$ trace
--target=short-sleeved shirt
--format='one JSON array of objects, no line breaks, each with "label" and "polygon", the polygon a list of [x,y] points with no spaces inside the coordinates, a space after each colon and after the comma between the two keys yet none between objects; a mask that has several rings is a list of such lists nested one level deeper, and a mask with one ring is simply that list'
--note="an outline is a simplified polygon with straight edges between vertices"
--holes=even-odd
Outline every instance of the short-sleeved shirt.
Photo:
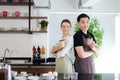
[{"label": "short-sleeved shirt", "polygon": [[[94,34],[92,34],[89,32],[86,33],[88,34],[83,33],[80,29],[74,36],[74,48],[78,46],[83,46],[83,49],[86,51],[90,51],[91,50],[89,46],[87,45],[87,41],[85,41],[89,38],[90,40],[92,37],[93,40],[93,42],[94,40],[96,44],[96,41],[93,35]],[[75,51],[74,49],[75,53],[75,57],[77,54],[76,49]]]}]

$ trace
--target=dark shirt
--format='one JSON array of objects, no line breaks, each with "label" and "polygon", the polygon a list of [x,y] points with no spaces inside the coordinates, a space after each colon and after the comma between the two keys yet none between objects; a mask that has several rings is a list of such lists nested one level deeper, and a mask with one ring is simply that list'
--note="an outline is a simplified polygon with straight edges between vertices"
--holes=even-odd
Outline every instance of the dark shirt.
[{"label": "dark shirt", "polygon": [[[90,51],[91,50],[89,46],[87,46],[86,47],[87,43],[88,42],[84,41],[84,37],[85,39],[90,38],[91,39],[92,37],[93,41],[95,41],[96,44],[96,41],[93,35],[94,34],[92,34],[89,32],[86,33],[88,34],[85,34],[80,30],[76,33],[75,34],[73,37],[74,37],[74,49],[75,55],[76,57],[77,53],[75,49],[75,47],[79,46],[83,46],[83,49],[86,51]],[[85,48],[87,47],[88,49]]]}]

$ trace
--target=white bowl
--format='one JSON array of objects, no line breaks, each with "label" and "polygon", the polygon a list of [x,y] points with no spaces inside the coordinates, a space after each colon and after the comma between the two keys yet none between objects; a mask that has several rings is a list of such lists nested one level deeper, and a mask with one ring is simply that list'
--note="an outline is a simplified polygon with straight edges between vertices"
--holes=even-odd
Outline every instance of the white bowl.
[{"label": "white bowl", "polygon": [[39,77],[37,76],[29,76],[28,79],[31,80],[39,80]]},{"label": "white bowl", "polygon": [[54,75],[52,75],[48,73],[44,73],[43,75],[42,73],[42,78],[45,79],[54,79]]},{"label": "white bowl", "polygon": [[15,80],[26,80],[27,78],[23,76],[17,76],[16,75]]}]

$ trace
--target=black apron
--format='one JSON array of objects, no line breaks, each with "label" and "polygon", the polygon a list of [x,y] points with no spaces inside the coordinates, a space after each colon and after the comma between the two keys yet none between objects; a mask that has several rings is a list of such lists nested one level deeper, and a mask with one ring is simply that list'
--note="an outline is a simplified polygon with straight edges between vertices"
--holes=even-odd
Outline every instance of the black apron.
[{"label": "black apron", "polygon": [[[78,80],[94,80],[94,73],[93,75],[94,71],[94,67],[93,60],[92,56],[85,58],[80,58],[77,54],[76,56],[74,65],[75,71],[76,72],[80,73],[78,75]],[[83,40],[83,47],[84,51],[90,51],[91,49],[90,48],[87,44],[87,39],[89,39],[84,36],[82,36]]]}]

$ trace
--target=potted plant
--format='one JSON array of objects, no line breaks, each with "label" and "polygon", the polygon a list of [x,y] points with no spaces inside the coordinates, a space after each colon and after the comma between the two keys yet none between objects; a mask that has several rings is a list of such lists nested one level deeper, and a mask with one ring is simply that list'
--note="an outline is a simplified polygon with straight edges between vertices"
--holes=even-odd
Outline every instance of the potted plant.
[{"label": "potted plant", "polygon": [[48,23],[49,22],[45,20],[41,20],[41,22],[39,24],[41,25],[41,29],[42,31],[46,31],[47,29]]},{"label": "potted plant", "polygon": [[[95,18],[92,18],[90,23],[88,31],[90,32],[95,36],[96,42],[99,46],[102,46],[102,43],[104,31],[101,27],[100,29],[100,23],[98,19],[94,17]],[[102,75],[100,74],[95,74],[94,79],[97,80],[101,80]],[[74,32],[77,32],[79,30],[79,26],[76,24],[75,23]],[[93,57],[94,61],[98,56],[98,54],[94,54]]]}]

